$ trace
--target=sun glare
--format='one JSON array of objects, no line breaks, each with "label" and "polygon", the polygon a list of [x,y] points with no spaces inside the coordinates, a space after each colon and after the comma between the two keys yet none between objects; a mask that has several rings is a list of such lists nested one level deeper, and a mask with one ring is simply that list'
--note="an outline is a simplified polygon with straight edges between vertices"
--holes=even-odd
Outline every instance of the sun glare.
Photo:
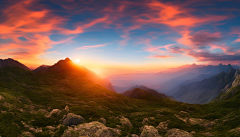
[{"label": "sun glare", "polygon": [[79,63],[80,61],[80,59],[76,59],[75,63]]}]

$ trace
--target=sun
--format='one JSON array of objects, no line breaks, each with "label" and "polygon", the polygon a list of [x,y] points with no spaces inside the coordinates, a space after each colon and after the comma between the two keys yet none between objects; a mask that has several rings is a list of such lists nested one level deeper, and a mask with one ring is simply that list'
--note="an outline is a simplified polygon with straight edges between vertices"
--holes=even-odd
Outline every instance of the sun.
[{"label": "sun", "polygon": [[80,61],[80,59],[76,59],[76,63],[79,63]]}]

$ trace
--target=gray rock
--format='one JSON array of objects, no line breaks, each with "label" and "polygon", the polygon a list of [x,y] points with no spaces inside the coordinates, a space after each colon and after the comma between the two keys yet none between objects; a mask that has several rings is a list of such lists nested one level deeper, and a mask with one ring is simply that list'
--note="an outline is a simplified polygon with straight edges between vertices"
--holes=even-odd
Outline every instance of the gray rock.
[{"label": "gray rock", "polygon": [[145,125],[142,130],[140,137],[161,137],[158,132],[157,129],[152,126]]},{"label": "gray rock", "polygon": [[32,135],[33,134],[28,131],[25,131],[19,136],[22,137],[35,137]]},{"label": "gray rock", "polygon": [[70,110],[69,111],[69,106],[67,105],[66,104],[65,109],[68,113]]},{"label": "gray rock", "polygon": [[168,131],[166,134],[166,136],[171,137],[192,137],[194,136],[186,131],[174,128],[169,130]]},{"label": "gray rock", "polygon": [[121,130],[107,127],[102,123],[95,121],[94,122],[81,124],[73,128],[71,127],[67,127],[69,128],[65,130],[63,135],[61,136],[64,137],[69,137],[78,136],[76,137],[82,136],[86,136],[93,137],[91,136],[98,137],[118,137],[120,134]]},{"label": "gray rock", "polygon": [[58,115],[62,112],[58,109],[53,109],[50,113],[45,115],[45,116],[49,118],[50,117],[54,114],[57,114]]},{"label": "gray rock", "polygon": [[63,119],[63,125],[64,125],[68,126],[81,124],[85,122],[85,120],[82,116],[71,113],[67,114]]},{"label": "gray rock", "polygon": [[106,119],[104,118],[100,118],[99,121],[105,125],[106,125]]},{"label": "gray rock", "polygon": [[197,133],[194,131],[189,132],[193,135],[195,135]]},{"label": "gray rock", "polygon": [[145,125],[150,122],[148,118],[144,118],[142,122],[143,125]]},{"label": "gray rock", "polygon": [[160,122],[158,126],[156,128],[160,130],[162,132],[166,132],[168,130],[168,126],[169,120],[168,121]]},{"label": "gray rock", "polygon": [[133,127],[131,123],[128,118],[123,117],[125,116],[120,116],[120,118],[119,119],[123,127],[132,128]]},{"label": "gray rock", "polygon": [[205,132],[207,133],[202,133],[206,136],[214,137],[214,135],[209,132]]}]

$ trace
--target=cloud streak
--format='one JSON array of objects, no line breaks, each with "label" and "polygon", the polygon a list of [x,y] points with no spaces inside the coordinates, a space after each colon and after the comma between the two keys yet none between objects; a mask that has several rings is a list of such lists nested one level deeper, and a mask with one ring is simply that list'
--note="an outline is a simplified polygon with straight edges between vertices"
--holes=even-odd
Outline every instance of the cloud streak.
[{"label": "cloud streak", "polygon": [[86,49],[95,48],[104,47],[109,44],[98,44],[100,45],[96,45],[84,46],[77,48],[77,50],[82,49]]}]

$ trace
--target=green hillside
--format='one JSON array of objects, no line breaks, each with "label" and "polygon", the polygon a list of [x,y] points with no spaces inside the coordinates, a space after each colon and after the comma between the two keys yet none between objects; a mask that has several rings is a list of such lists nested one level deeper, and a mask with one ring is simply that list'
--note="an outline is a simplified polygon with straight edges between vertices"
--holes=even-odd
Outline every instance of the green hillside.
[{"label": "green hillside", "polygon": [[[236,135],[235,131],[228,132],[240,126],[240,118],[238,106],[240,105],[239,100],[240,96],[239,89],[235,88],[235,93],[232,97],[221,100],[217,100],[205,105],[195,105],[182,103],[163,98],[139,99],[128,98],[107,89],[98,81],[102,81],[95,74],[84,68],[78,67],[74,68],[70,65],[64,66],[64,69],[58,68],[50,68],[40,73],[35,73],[31,71],[14,67],[6,67],[0,69],[0,119],[0,137],[32,136],[49,137],[53,136],[60,137],[68,127],[62,124],[63,116],[69,113],[80,115],[86,120],[85,124],[94,121],[100,121],[103,117],[106,121],[105,126],[121,130],[119,136],[125,136],[134,134],[138,135],[145,134],[143,129],[144,125],[152,126],[157,129],[158,134],[162,136],[167,136],[176,132],[175,128],[187,131],[189,135],[202,137],[206,134],[212,134],[216,136],[232,136]],[[47,117],[53,109],[58,109],[62,111]],[[49,129],[50,125],[54,129]],[[125,119],[127,122],[123,122]],[[151,129],[149,132],[153,132]]]}]

